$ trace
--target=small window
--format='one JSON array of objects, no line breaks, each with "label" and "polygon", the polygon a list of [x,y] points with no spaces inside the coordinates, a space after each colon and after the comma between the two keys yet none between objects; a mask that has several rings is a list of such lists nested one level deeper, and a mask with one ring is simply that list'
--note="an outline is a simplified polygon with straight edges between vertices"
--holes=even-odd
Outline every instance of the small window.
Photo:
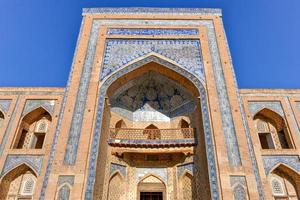
[{"label": "small window", "polygon": [[259,137],[262,149],[275,149],[275,148],[271,134],[272,133],[259,133]]},{"label": "small window", "polygon": [[31,178],[26,179],[23,183],[23,186],[21,192],[22,195],[32,195],[33,193],[34,188],[35,184],[35,181]]},{"label": "small window", "polygon": [[272,192],[274,196],[281,196],[285,194],[284,191],[282,182],[278,179],[276,178],[272,178],[271,182]]}]

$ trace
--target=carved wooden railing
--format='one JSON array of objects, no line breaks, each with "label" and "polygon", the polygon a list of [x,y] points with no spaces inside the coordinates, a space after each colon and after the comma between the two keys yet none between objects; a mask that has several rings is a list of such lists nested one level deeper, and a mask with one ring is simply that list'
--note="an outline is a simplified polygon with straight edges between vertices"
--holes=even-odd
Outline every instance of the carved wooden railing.
[{"label": "carved wooden railing", "polygon": [[123,128],[110,128],[110,135],[109,144],[124,144],[121,146],[131,145],[167,145],[169,146],[181,144],[195,144],[194,133],[194,128],[165,129],[143,129]]}]

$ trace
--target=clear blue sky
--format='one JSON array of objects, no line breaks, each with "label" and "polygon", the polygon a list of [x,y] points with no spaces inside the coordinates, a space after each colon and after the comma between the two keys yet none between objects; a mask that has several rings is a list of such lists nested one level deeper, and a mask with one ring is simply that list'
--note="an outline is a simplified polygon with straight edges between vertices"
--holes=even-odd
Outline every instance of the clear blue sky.
[{"label": "clear blue sky", "polygon": [[121,0],[40,0],[0,0],[0,87],[9,86],[36,86],[65,87],[72,60],[81,19],[82,7],[209,7],[223,9],[223,18],[238,82],[240,88],[300,88],[300,0]]}]

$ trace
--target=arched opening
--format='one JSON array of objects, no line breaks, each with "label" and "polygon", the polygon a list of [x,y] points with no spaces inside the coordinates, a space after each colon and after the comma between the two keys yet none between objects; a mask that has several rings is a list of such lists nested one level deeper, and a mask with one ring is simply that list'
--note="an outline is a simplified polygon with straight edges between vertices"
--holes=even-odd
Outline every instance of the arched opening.
[{"label": "arched opening", "polygon": [[13,148],[18,149],[42,149],[43,147],[46,135],[49,129],[49,126],[52,120],[52,118],[48,111],[41,107],[39,107],[27,114],[23,117],[18,129],[13,147]]},{"label": "arched opening", "polygon": [[1,181],[0,190],[1,199],[22,199],[27,200],[32,199],[32,197],[34,193],[36,182],[36,176],[33,170],[26,165],[24,164],[23,164],[12,170],[3,177]]},{"label": "arched opening", "polygon": [[138,193],[137,194],[138,200],[146,200],[150,199],[161,200],[165,199],[166,193],[166,187],[164,182],[156,176],[154,175],[149,175],[145,177],[138,183],[138,187],[137,189]]},{"label": "arched opening", "polygon": [[185,173],[181,178],[180,181],[180,191],[179,196],[181,196],[180,200],[181,199],[184,200],[188,200],[195,199],[195,194],[193,194],[195,190],[194,187],[194,179],[193,177],[190,173],[186,172]]},{"label": "arched opening", "polygon": [[181,119],[179,124],[180,128],[189,128],[189,124],[186,120],[182,119]]},{"label": "arched opening", "polygon": [[116,130],[117,129],[126,128],[127,127],[125,122],[123,121],[125,120],[119,120],[115,125]]},{"label": "arched opening", "polygon": [[273,111],[270,110],[265,108],[259,112],[254,116],[254,118],[256,125],[256,129],[258,134],[262,149],[284,149],[293,148],[292,141],[291,141],[289,132],[284,119],[278,114]]},{"label": "arched opening", "polygon": [[[96,172],[96,178],[93,190],[93,198],[98,199],[109,196],[109,184],[114,183],[103,174],[109,174],[112,169],[110,167],[110,161],[126,167],[124,178],[125,184],[133,187],[126,187],[124,199],[137,199],[141,197],[137,191],[138,187],[134,181],[138,179],[141,171],[155,168],[163,173],[170,171],[176,172],[177,166],[192,162],[194,163],[195,169],[194,185],[192,193],[196,199],[201,197],[205,199],[211,199],[210,187],[203,126],[203,122],[200,102],[201,98],[198,88],[188,79],[184,76],[157,63],[152,62],[121,76],[111,83],[108,87],[105,94],[106,98],[102,112],[101,125],[101,134],[98,152]],[[116,134],[110,134],[112,129],[116,128],[116,119],[122,119],[126,122],[127,128],[124,128]],[[176,179],[170,177],[165,184],[172,187],[173,191],[177,191],[181,189]],[[172,193],[167,193],[164,199],[173,199],[177,198],[177,192]],[[182,135],[182,129],[188,129],[190,134]],[[182,126],[178,127],[179,119],[184,119]],[[128,173],[136,177],[129,178]],[[170,174],[164,174],[165,177],[170,176]],[[197,191],[208,191],[203,193]],[[196,171],[201,168],[201,172]]]},{"label": "arched opening", "polygon": [[240,184],[236,184],[233,188],[233,192],[234,200],[246,200],[248,199],[248,195],[247,194],[244,186]]},{"label": "arched opening", "polygon": [[0,109],[0,129],[1,129],[4,119],[4,115],[1,111]]},{"label": "arched opening", "polygon": [[148,126],[147,126],[143,132],[143,134],[147,135],[147,139],[153,140],[157,139],[161,139],[161,137],[160,130],[155,125],[151,124]]},{"label": "arched opening", "polygon": [[125,186],[124,181],[121,175],[118,172],[114,174],[110,179],[108,187],[108,195],[107,199],[110,200],[117,200],[126,199],[125,196]]},{"label": "arched opening", "polygon": [[275,200],[295,200],[299,199],[300,185],[300,175],[293,170],[283,165],[280,165],[271,172],[269,176],[269,182],[272,194]]},{"label": "arched opening", "polygon": [[56,197],[57,200],[69,200],[70,198],[71,186],[67,183],[63,184],[63,185],[59,187]]}]

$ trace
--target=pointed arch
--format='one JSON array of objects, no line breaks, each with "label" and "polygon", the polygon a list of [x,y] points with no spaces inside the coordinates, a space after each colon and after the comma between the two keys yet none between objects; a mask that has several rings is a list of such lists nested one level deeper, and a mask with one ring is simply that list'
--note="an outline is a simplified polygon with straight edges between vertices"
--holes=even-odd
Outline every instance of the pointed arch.
[{"label": "pointed arch", "polygon": [[189,121],[188,123],[185,119],[181,119],[179,123],[179,127],[182,128],[189,128],[190,126]]},{"label": "pointed arch", "polygon": [[166,184],[164,180],[158,175],[152,173],[148,173],[142,177],[139,181],[139,183],[142,183],[147,179],[151,177],[154,177],[154,179],[157,179],[159,183],[165,184],[163,185],[166,186]]},{"label": "pointed arch", "polygon": [[69,183],[63,183],[63,184],[59,186],[56,194],[56,200],[69,200],[70,198],[71,191],[72,187]]},{"label": "pointed arch", "polygon": [[256,124],[256,128],[261,144],[262,149],[282,149],[293,148],[293,144],[284,118],[276,112],[272,110],[267,108],[263,108],[255,114],[253,119],[255,120]]},{"label": "pointed arch", "polygon": [[180,193],[179,192],[180,199],[185,200],[195,199],[195,185],[194,178],[190,171],[186,170],[182,173],[182,174],[179,179],[179,183]]},{"label": "pointed arch", "polygon": [[288,199],[299,199],[300,195],[300,174],[296,171],[284,164],[278,164],[277,167],[272,170],[268,177],[271,190],[273,195],[275,199],[279,197],[284,197]]},{"label": "pointed arch", "polygon": [[[5,199],[9,196],[10,197],[14,197],[16,198],[23,195],[30,196],[34,194],[35,184],[36,184],[37,176],[35,172],[32,168],[25,164],[21,164],[11,170],[2,176],[0,186],[0,199]],[[28,180],[32,180],[30,185],[26,184]]]},{"label": "pointed arch", "polygon": [[248,198],[248,197],[245,186],[244,186],[240,183],[238,183],[234,185],[233,188],[233,192],[234,200],[247,200]]},{"label": "pointed arch", "polygon": [[[40,106],[32,110],[25,115],[23,117],[20,124],[14,141],[13,148],[22,149],[41,149],[43,146],[49,124],[52,122],[52,116],[44,107]],[[43,124],[42,129],[41,128],[40,124]]]},{"label": "pointed arch", "polygon": [[149,125],[144,129],[143,134],[146,134],[147,135],[147,139],[153,140],[157,139],[161,139],[161,135],[160,131],[157,126],[153,125],[155,124],[151,124]]},{"label": "pointed arch", "polygon": [[[101,79],[103,82],[100,87],[99,92],[98,106],[98,110],[96,118],[96,125],[94,131],[94,136],[89,164],[89,172],[87,180],[87,186],[85,194],[85,198],[92,198],[93,194],[94,185],[95,181],[94,182],[96,171],[96,163],[99,152],[97,150],[100,141],[101,131],[101,124],[103,116],[104,104],[103,104],[105,96],[110,86],[118,79],[126,74],[132,72],[137,69],[141,69],[145,65],[152,62],[160,64],[165,68],[161,71],[166,71],[168,70],[174,72],[174,76],[182,76],[187,77],[185,83],[195,88],[194,94],[201,97],[200,100],[200,108],[202,112],[203,119],[204,131],[205,136],[206,158],[212,164],[208,165],[209,177],[210,180],[217,180],[216,173],[215,163],[214,148],[212,144],[212,134],[210,122],[210,115],[208,111],[208,106],[206,94],[206,89],[201,79],[193,74],[194,73],[172,61],[169,61],[169,59],[163,59],[159,56],[155,55],[147,55],[147,57],[142,56],[138,59],[131,62],[117,69],[113,70],[111,74]],[[218,187],[217,181],[211,181],[209,183],[212,196],[219,196]],[[232,146],[229,148],[233,149],[236,147]],[[238,154],[235,158],[239,158]],[[236,153],[239,154],[237,149]]]},{"label": "pointed arch", "polygon": [[124,192],[126,188],[125,182],[123,177],[119,171],[115,171],[117,172],[113,173],[109,180],[108,188],[107,199],[109,200],[113,200],[126,199],[125,196],[125,192]]},{"label": "pointed arch", "polygon": [[122,118],[121,120],[117,121],[115,125],[115,127],[116,129],[125,128],[127,127],[126,124]]}]

